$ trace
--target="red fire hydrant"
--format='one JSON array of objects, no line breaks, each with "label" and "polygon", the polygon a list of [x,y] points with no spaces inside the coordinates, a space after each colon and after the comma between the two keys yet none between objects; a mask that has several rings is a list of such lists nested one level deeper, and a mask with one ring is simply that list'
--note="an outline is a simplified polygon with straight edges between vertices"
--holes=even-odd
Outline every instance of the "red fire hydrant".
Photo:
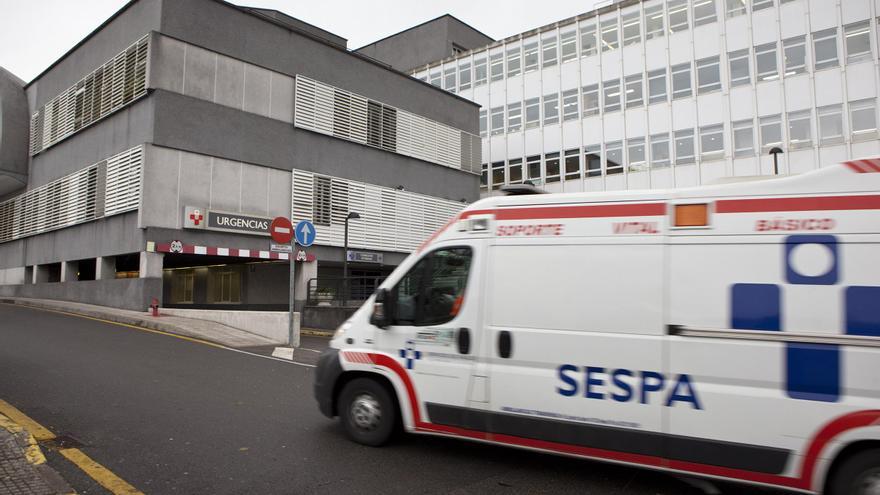
[{"label": "red fire hydrant", "polygon": [[151,312],[153,317],[157,317],[160,316],[159,313],[159,303],[157,298],[152,298],[152,301],[150,305]]}]

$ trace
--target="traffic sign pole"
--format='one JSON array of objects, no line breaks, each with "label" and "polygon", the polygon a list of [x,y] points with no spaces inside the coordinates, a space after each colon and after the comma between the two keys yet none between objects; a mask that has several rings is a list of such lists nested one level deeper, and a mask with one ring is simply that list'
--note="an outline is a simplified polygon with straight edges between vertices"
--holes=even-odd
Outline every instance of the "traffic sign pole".
[{"label": "traffic sign pole", "polygon": [[289,265],[290,263],[289,274],[290,283],[289,292],[289,347],[296,348],[300,346],[300,332],[298,327],[295,323],[295,255],[293,251],[295,251],[295,242],[292,238],[290,241],[292,250],[289,256]]}]

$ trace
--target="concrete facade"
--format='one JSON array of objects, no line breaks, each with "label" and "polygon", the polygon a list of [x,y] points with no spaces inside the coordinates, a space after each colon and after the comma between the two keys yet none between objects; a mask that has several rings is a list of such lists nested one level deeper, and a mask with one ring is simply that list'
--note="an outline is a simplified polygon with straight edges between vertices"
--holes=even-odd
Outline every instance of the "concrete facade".
[{"label": "concrete facade", "polygon": [[24,90],[24,82],[0,67],[0,199],[9,194],[24,187],[27,182],[28,163],[27,158],[27,136],[29,132],[29,118],[27,100]]}]

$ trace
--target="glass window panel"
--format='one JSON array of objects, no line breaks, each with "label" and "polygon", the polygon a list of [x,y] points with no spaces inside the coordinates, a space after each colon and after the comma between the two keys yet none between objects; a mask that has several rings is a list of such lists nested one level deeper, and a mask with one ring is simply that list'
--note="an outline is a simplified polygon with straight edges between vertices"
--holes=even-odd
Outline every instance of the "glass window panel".
[{"label": "glass window panel", "polygon": [[628,170],[632,172],[646,170],[647,166],[645,148],[645,139],[644,137],[628,139],[627,144]]},{"label": "glass window panel", "polygon": [[761,139],[762,152],[767,152],[771,147],[782,145],[782,133],[781,116],[779,115],[763,117],[759,118],[759,124]]},{"label": "glass window panel", "polygon": [[651,146],[651,168],[659,168],[668,167],[670,164],[669,133],[666,133],[652,135],[650,136]]},{"label": "glass window panel", "polygon": [[867,60],[871,58],[870,27],[870,21],[857,22],[859,23],[850,24],[844,27],[844,44],[846,52],[847,62],[851,63],[863,60]]},{"label": "glass window panel", "polygon": [[437,70],[437,71],[430,73],[429,79],[431,84],[437,87],[441,87],[441,83],[442,75],[440,70]]},{"label": "glass window panel", "polygon": [[649,103],[663,102],[667,101],[667,91],[666,87],[667,83],[667,76],[666,69],[660,69],[648,73]]},{"label": "glass window panel", "polygon": [[783,41],[784,58],[784,66],[785,76],[795,75],[806,71],[806,65],[805,36],[798,36]]},{"label": "glass window panel", "polygon": [[539,62],[538,45],[538,41],[533,41],[533,42],[524,44],[523,48],[524,68],[524,72],[530,72],[538,69]]},{"label": "glass window panel", "polygon": [[565,180],[575,180],[581,178],[580,167],[580,154],[578,149],[565,150],[565,160],[564,164],[565,170]]},{"label": "glass window panel", "polygon": [[500,106],[491,109],[490,113],[491,135],[498,135],[504,133],[504,106]]},{"label": "glass window panel", "polygon": [[752,11],[755,12],[768,8],[773,7],[773,0],[752,0]]},{"label": "glass window panel", "polygon": [[691,63],[687,63],[672,67],[672,93],[673,99],[683,98],[692,96],[691,77]]},{"label": "glass window panel", "polygon": [[526,166],[527,166],[528,178],[532,183],[534,185],[539,185],[542,183],[541,164],[541,155],[528,156]]},{"label": "glass window panel", "polygon": [[444,70],[444,89],[445,89],[451,92],[456,92],[456,67],[449,67]]},{"label": "glass window panel", "polygon": [[591,115],[595,115],[599,113],[599,97],[598,84],[593,84],[582,88],[582,96],[583,116],[586,117]]},{"label": "glass window panel", "polygon": [[877,127],[876,120],[876,101],[873,98],[855,101],[849,103],[850,115],[850,127],[852,134],[854,140],[858,140],[872,138],[876,136]]},{"label": "glass window panel", "polygon": [[540,98],[533,98],[525,100],[526,129],[537,127],[540,125]]},{"label": "glass window panel", "polygon": [[731,87],[749,84],[750,82],[750,72],[749,49],[744,49],[728,53],[730,72],[730,83]]},{"label": "glass window panel", "polygon": [[844,139],[843,116],[842,105],[839,104],[820,107],[817,111],[819,124],[819,133],[820,143],[823,145],[843,143]]},{"label": "glass window panel", "polygon": [[559,123],[559,95],[555,92],[554,94],[546,95],[543,98],[544,125],[549,125]]},{"label": "glass window panel", "polygon": [[581,46],[581,56],[584,57],[595,55],[597,51],[596,26],[594,22],[587,24],[582,24],[580,28]]},{"label": "glass window panel", "polygon": [[715,22],[717,19],[716,11],[715,0],[694,0],[693,9],[694,27]]},{"label": "glass window panel", "polygon": [[557,40],[556,36],[546,38],[542,39],[542,53],[543,67],[549,67],[557,64]]},{"label": "glass window panel", "polygon": [[694,163],[695,159],[694,136],[694,131],[690,129],[685,130],[675,131],[674,135],[675,143],[675,161],[676,165]]},{"label": "glass window panel", "polygon": [[709,160],[722,158],[724,155],[724,129],[723,125],[708,126],[700,127],[700,142],[701,160]]},{"label": "glass window panel", "polygon": [[522,173],[522,159],[510,159],[508,166],[508,184],[517,184],[522,183],[523,176]]},{"label": "glass window panel", "polygon": [[720,60],[717,56],[697,61],[697,73],[698,93],[702,94],[721,89],[720,74]]},{"label": "glass window panel", "polygon": [[465,90],[471,88],[471,78],[472,76],[470,63],[469,62],[465,63],[461,63],[459,67],[459,86],[460,90]]},{"label": "glass window panel", "polygon": [[667,2],[667,12],[669,29],[671,33],[688,30],[688,0],[671,0]]},{"label": "glass window panel", "polygon": [[837,32],[836,27],[813,33],[813,37],[815,64],[815,70],[819,70],[831,67],[838,67],[837,37]]},{"label": "glass window panel", "polygon": [[788,129],[789,149],[807,148],[812,146],[812,126],[811,111],[807,110],[806,111],[792,112],[788,113]]},{"label": "glass window panel", "polygon": [[498,53],[490,56],[490,63],[491,81],[496,81],[500,80],[504,78],[504,53]]},{"label": "glass window panel", "polygon": [[606,143],[605,149],[606,157],[606,175],[619,174],[623,172],[623,154],[622,141],[614,141],[612,142]]},{"label": "glass window panel", "polygon": [[566,90],[562,95],[563,117],[563,121],[576,120],[579,118],[578,97],[578,89]]},{"label": "glass window panel", "polygon": [[522,124],[522,102],[516,102],[514,103],[508,104],[507,108],[508,118],[508,125],[507,132],[515,132],[521,130]]},{"label": "glass window panel", "polygon": [[601,158],[601,150],[599,145],[592,145],[584,148],[584,158],[586,173],[586,177],[599,177],[602,175],[601,168],[602,159]]},{"label": "glass window panel", "polygon": [[627,76],[625,80],[626,102],[626,108],[630,108],[640,106],[642,106],[644,102],[643,95],[643,91],[642,74],[634,74],[636,75]]},{"label": "glass window panel", "polygon": [[505,182],[505,162],[501,161],[492,163],[492,189],[495,190],[499,189]]},{"label": "glass window panel", "polygon": [[483,138],[487,136],[488,115],[486,109],[482,109],[479,112],[479,116],[480,134]]},{"label": "glass window panel", "polygon": [[734,122],[732,123],[734,146],[734,157],[754,156],[755,152],[754,139],[754,121],[750,119]]},{"label": "glass window panel", "polygon": [[516,47],[507,50],[507,77],[513,77],[519,75],[521,70],[521,63],[520,48]]},{"label": "glass window panel", "polygon": [[769,80],[778,78],[777,60],[776,51],[776,42],[755,46],[756,69],[756,73],[758,81],[765,80]]},{"label": "glass window panel", "polygon": [[638,43],[641,41],[640,30],[640,12],[636,11],[625,15],[622,17],[623,33],[623,45],[626,46]]},{"label": "glass window panel", "polygon": [[611,80],[603,82],[603,109],[606,113],[619,110],[621,109],[620,94],[620,79],[616,80]]},{"label": "glass window panel", "polygon": [[603,52],[617,49],[619,47],[618,30],[618,22],[617,18],[606,20],[601,22],[601,28],[602,50]]},{"label": "glass window panel", "polygon": [[488,190],[488,164],[484,163],[481,166],[481,173],[480,186],[482,190]]},{"label": "glass window panel", "polygon": [[573,30],[568,31],[560,34],[561,55],[560,59],[562,63],[577,58],[577,33]]},{"label": "glass window panel", "polygon": [[475,59],[474,66],[474,86],[478,86],[487,83],[487,60],[484,56],[483,58]]},{"label": "glass window panel", "polygon": [[545,174],[546,172],[545,182],[549,183],[554,182],[558,182],[560,179],[560,157],[558,152],[554,153],[545,154]]},{"label": "glass window panel", "polygon": [[726,16],[729,18],[735,17],[741,15],[746,14],[747,10],[746,5],[746,0],[725,0],[726,10]]},{"label": "glass window panel", "polygon": [[646,40],[657,38],[664,36],[665,31],[664,26],[663,5],[656,5],[656,6],[645,8],[645,34]]}]

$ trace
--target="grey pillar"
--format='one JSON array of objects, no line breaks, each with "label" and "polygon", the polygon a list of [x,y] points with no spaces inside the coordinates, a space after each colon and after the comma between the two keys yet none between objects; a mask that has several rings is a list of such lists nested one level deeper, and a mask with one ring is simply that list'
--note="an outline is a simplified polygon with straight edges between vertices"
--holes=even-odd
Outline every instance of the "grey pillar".
[{"label": "grey pillar", "polygon": [[76,281],[78,280],[78,267],[79,265],[78,261],[65,261],[61,263],[61,269],[60,280],[61,282]]},{"label": "grey pillar", "polygon": [[301,311],[307,301],[308,281],[313,278],[317,277],[318,267],[318,260],[310,262],[297,262],[296,266],[294,295],[295,299],[294,303],[295,311]]},{"label": "grey pillar", "polygon": [[111,256],[109,257],[100,257],[96,258],[96,267],[95,280],[104,280],[115,279],[116,275],[115,258]]},{"label": "grey pillar", "polygon": [[140,253],[140,261],[139,278],[162,278],[163,274],[163,254],[161,253],[147,252],[145,251]]},{"label": "grey pillar", "polygon": [[49,279],[49,271],[47,265],[35,265],[33,271],[33,284],[43,283],[47,283]]}]

